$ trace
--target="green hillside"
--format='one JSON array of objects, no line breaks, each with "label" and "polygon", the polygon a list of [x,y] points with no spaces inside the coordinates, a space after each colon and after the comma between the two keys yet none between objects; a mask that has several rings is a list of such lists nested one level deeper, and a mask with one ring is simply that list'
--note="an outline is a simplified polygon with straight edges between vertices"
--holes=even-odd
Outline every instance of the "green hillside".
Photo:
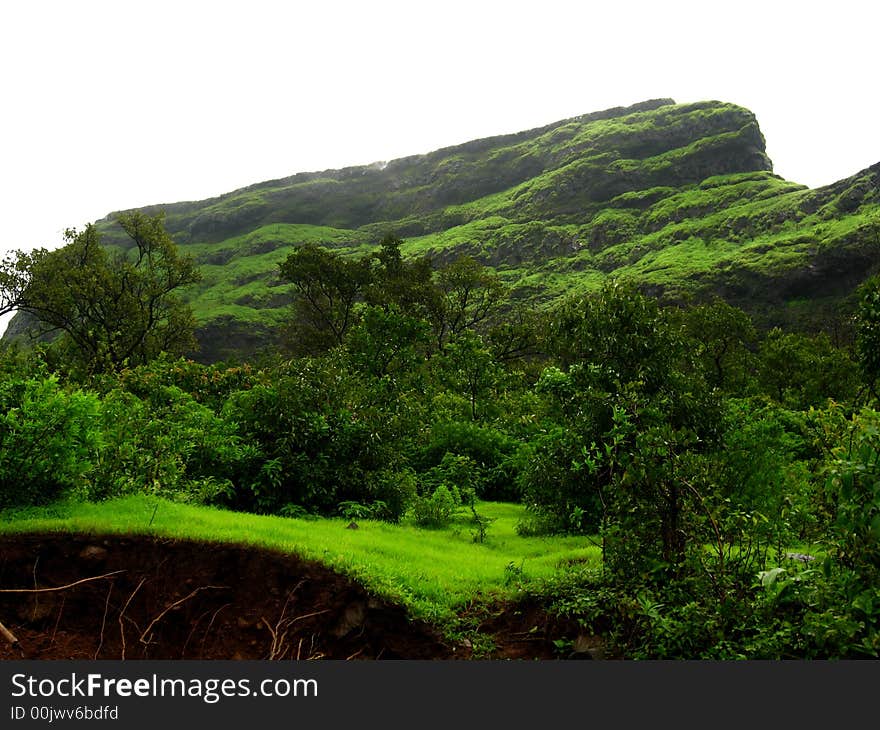
[{"label": "green hillside", "polygon": [[[296,175],[247,187],[209,200],[153,206],[147,212],[165,211],[167,227],[179,244],[199,262],[204,280],[188,293],[200,326],[201,359],[212,360],[254,351],[273,342],[279,326],[286,320],[291,288],[277,276],[278,266],[296,245],[313,241],[343,251],[364,250],[390,231],[405,239],[404,253],[430,256],[440,264],[466,253],[493,267],[513,287],[513,296],[540,304],[569,292],[594,288],[610,275],[634,278],[644,290],[666,299],[718,294],[774,323],[805,317],[814,321],[842,301],[874,268],[880,244],[880,164],[830,186],[813,190],[775,176],[754,114],[736,105],[714,101],[682,105],[663,99],[581,116],[525,132],[480,140],[386,163]],[[123,243],[112,214],[100,222],[108,243]]]}]

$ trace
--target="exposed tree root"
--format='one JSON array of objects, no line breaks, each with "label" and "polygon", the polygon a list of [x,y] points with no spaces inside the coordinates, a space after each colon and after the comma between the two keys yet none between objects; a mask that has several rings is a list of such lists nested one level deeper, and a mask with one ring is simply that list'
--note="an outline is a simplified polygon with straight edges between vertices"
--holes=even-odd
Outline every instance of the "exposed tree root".
[{"label": "exposed tree root", "polygon": [[125,570],[116,570],[102,575],[86,578],[61,586],[45,588],[21,589],[0,589],[0,594],[34,594],[58,592],[67,590],[82,584],[104,579],[126,572]]}]

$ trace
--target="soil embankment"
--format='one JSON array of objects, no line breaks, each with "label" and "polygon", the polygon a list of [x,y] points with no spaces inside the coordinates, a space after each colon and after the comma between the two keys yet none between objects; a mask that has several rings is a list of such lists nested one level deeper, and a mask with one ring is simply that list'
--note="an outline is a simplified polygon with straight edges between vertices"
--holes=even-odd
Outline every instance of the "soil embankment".
[{"label": "soil embankment", "polygon": [[[0,639],[0,659],[429,659],[470,658],[471,642],[452,643],[426,622],[410,620],[404,608],[372,596],[363,586],[314,562],[258,548],[209,544],[140,536],[25,535],[0,538],[0,621],[15,635],[20,648]],[[494,658],[558,658],[553,641],[562,628],[537,611],[498,607],[482,629],[495,643]]]}]

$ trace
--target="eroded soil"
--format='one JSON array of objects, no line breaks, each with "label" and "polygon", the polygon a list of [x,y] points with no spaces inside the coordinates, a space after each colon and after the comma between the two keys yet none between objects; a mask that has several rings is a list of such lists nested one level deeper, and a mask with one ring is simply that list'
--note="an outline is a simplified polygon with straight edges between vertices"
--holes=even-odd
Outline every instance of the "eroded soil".
[{"label": "eroded soil", "polygon": [[[472,658],[474,642],[446,640],[434,626],[410,619],[403,608],[374,597],[359,584],[316,563],[262,549],[144,537],[106,537],[59,535],[31,535],[0,538],[0,620],[18,639],[18,647],[0,637],[0,659],[441,659]],[[561,657],[554,640],[572,633],[572,628],[546,616],[537,606],[495,606],[476,621],[479,630],[494,646],[490,658],[545,659]]]}]

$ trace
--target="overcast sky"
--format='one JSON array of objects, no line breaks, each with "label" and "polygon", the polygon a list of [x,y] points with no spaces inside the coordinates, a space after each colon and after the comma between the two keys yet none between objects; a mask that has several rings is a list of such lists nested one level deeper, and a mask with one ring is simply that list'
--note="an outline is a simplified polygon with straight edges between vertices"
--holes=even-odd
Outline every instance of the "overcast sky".
[{"label": "overcast sky", "polygon": [[503,1],[389,2],[385,0],[285,2],[32,0],[0,3],[0,195],[3,207],[0,250],[59,245],[64,228],[80,227],[113,211],[155,203],[202,199],[260,181],[296,173],[388,160],[482,137],[523,130],[587,112],[661,96],[681,102],[715,99],[741,104],[756,112],[777,174],[814,187],[834,181],[880,161],[880,99],[876,91],[879,6],[873,2],[841,0],[831,3],[739,0],[735,3]]}]

